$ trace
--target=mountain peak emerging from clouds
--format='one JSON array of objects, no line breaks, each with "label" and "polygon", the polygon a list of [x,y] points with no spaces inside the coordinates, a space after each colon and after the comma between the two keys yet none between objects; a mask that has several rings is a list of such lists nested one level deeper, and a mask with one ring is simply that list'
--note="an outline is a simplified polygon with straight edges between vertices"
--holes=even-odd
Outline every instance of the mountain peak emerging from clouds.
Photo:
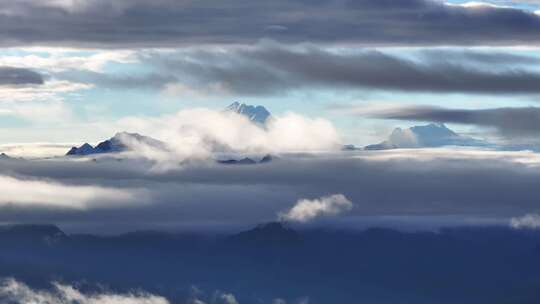
[{"label": "mountain peak emerging from clouds", "polygon": [[68,151],[66,155],[70,156],[81,156],[95,154],[122,152],[131,150],[130,146],[141,144],[163,149],[165,148],[165,143],[153,138],[134,133],[122,132],[117,133],[111,138],[100,143],[94,147],[87,143],[86,143],[79,147],[73,147]]},{"label": "mountain peak emerging from clouds", "polygon": [[266,124],[266,123],[271,116],[271,113],[264,107],[259,105],[255,106],[237,102],[232,103],[232,104],[225,108],[225,111],[237,113],[246,117],[251,121],[258,124],[262,125]]},{"label": "mountain peak emerging from clouds", "polygon": [[429,123],[431,124],[420,126],[415,126],[405,129],[399,128],[395,128],[388,138],[388,139],[378,144],[369,145],[364,148],[367,150],[381,150],[403,148],[419,148],[432,147],[455,146],[467,146],[486,147],[490,145],[487,142],[458,134],[450,129],[445,124],[439,123]]}]

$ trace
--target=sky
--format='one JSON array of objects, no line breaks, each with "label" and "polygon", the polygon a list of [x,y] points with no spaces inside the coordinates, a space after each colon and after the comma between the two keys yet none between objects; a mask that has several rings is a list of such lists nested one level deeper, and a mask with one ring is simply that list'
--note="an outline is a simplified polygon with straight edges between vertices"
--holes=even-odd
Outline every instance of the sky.
[{"label": "sky", "polygon": [[[320,1],[315,5],[306,1],[279,1],[271,5],[261,5],[239,0],[216,3],[208,1],[159,1],[152,3],[141,1],[42,1],[19,0],[1,4],[0,12],[3,16],[0,56],[1,144],[28,143],[68,143],[97,142],[113,135],[110,125],[130,117],[157,117],[194,107],[221,109],[235,101],[263,105],[277,116],[289,111],[330,120],[341,132],[344,142],[363,145],[382,140],[395,126],[411,126],[416,122],[356,116],[338,108],[380,105],[421,105],[464,110],[535,107],[537,103],[540,55],[536,46],[540,29],[540,17],[535,13],[539,5],[536,1],[449,2],[412,0],[400,1]],[[481,123],[464,123],[458,119],[446,121],[459,131],[473,133],[482,138],[501,138],[497,131]]]},{"label": "sky", "polygon": [[[210,1],[136,0],[14,0],[0,2],[0,150],[13,157],[24,156],[26,160],[10,160],[0,168],[0,188],[6,195],[0,199],[0,220],[5,222],[38,220],[93,227],[106,223],[119,230],[148,225],[193,224],[245,224],[281,218],[301,222],[347,214],[351,217],[446,217],[481,223],[514,220],[537,212],[535,182],[538,171],[538,154],[540,127],[540,1],[339,0],[278,0],[270,2],[243,0]],[[447,148],[343,154],[338,148],[349,143],[359,147],[384,141],[395,127],[405,128],[432,122],[447,124],[453,131],[485,141],[524,149],[498,151],[476,148]],[[71,146],[99,142],[123,131],[135,132],[167,142],[167,151],[157,151],[152,147],[136,145],[136,153],[121,158],[71,159],[61,157]],[[275,119],[263,129],[241,117],[224,115],[222,110],[234,101],[265,106]],[[225,168],[208,163],[224,152],[259,156],[269,153],[279,159],[271,164],[241,168]]]}]

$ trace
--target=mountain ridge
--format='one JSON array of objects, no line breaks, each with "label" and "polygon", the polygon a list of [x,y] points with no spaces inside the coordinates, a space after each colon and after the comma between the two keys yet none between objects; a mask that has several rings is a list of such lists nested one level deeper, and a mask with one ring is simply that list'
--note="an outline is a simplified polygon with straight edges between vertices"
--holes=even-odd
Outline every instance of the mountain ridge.
[{"label": "mountain ridge", "polygon": [[448,128],[445,124],[439,123],[430,123],[430,124],[418,126],[414,126],[406,129],[398,128],[400,127],[394,129],[387,139],[380,143],[365,146],[364,150],[385,150],[403,148],[427,148],[449,146],[454,146],[487,147],[492,146],[487,142],[470,137],[461,135]]},{"label": "mountain ridge", "polygon": [[167,145],[163,142],[151,137],[141,135],[137,133],[121,132],[117,132],[114,136],[107,140],[100,142],[94,147],[87,143],[85,143],[79,147],[73,147],[65,154],[68,156],[83,156],[95,154],[99,154],[121,152],[125,152],[131,150],[131,145],[144,144],[164,149]]},{"label": "mountain ridge", "polygon": [[[119,132],[109,139],[103,141],[94,146],[88,143],[85,143],[78,147],[74,146],[66,153],[66,156],[83,156],[99,154],[125,152],[132,150],[132,147],[141,144],[152,146],[161,149],[166,149],[166,143],[154,138],[136,133],[131,133],[123,131],[125,132]],[[255,106],[237,102],[234,102],[228,106],[222,111],[227,112],[232,112],[244,116],[256,125],[264,127],[269,119],[271,118],[271,113],[263,106],[259,105]]]}]

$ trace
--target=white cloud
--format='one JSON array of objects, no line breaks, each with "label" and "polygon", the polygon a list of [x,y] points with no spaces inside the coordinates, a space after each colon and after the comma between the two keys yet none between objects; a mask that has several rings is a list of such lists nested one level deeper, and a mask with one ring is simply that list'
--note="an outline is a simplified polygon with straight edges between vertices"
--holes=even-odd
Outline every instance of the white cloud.
[{"label": "white cloud", "polygon": [[246,118],[237,114],[200,108],[180,111],[174,115],[152,118],[133,117],[122,119],[118,124],[117,128],[149,135],[164,141],[169,145],[170,151],[165,151],[142,145],[133,146],[139,154],[164,164],[171,163],[176,164],[180,161],[188,159],[204,159],[212,157],[214,153],[223,152],[260,153],[307,152],[337,150],[340,146],[340,139],[337,131],[329,121],[319,118],[308,118],[297,114],[291,113],[276,117],[269,122],[266,128],[262,128],[252,123]]},{"label": "white cloud", "polygon": [[79,186],[67,185],[56,182],[35,179],[29,180],[20,179],[8,176],[4,176],[0,175],[0,206],[31,206],[52,207],[83,210],[89,209],[97,207],[103,208],[110,207],[117,207],[123,204],[135,202],[144,202],[146,199],[146,193],[141,190],[126,190],[96,186]]},{"label": "white cloud", "polygon": [[20,157],[28,159],[42,158],[59,156],[63,156],[73,145],[68,143],[23,143],[19,144],[8,144],[0,145],[0,153],[4,153],[11,157],[17,158]]},{"label": "white cloud", "polygon": [[492,2],[473,1],[469,1],[471,2],[457,3],[445,3],[446,5],[451,6],[456,6],[473,9],[488,8],[511,8],[511,6],[499,4],[491,3]]},{"label": "white cloud", "polygon": [[239,303],[234,295],[230,293],[224,293],[220,291],[215,291],[212,296],[208,299],[202,300],[198,297],[203,296],[204,299],[204,294],[201,290],[196,289],[192,298],[187,301],[188,304],[207,304],[205,303],[214,304],[239,304]]},{"label": "white cloud", "polygon": [[522,217],[515,217],[511,219],[510,224],[511,227],[517,229],[539,229],[540,227],[540,215],[538,214],[528,214]]},{"label": "white cloud", "polygon": [[90,53],[86,55],[73,55],[81,50],[41,48],[27,48],[26,51],[31,52],[43,52],[48,56],[39,56],[35,54],[23,55],[6,55],[0,56],[0,66],[6,66],[32,69],[45,70],[51,72],[61,72],[71,70],[86,70],[96,72],[101,72],[106,65],[110,63],[133,63],[137,62],[136,56],[134,51],[127,50],[101,51],[94,53]]},{"label": "white cloud", "polygon": [[353,203],[342,194],[333,194],[335,195],[326,196],[316,199],[311,200],[309,199],[302,199],[297,202],[295,206],[285,213],[281,213],[279,216],[281,220],[295,221],[304,223],[321,216],[331,216],[338,215],[344,212],[349,211],[353,208]]},{"label": "white cloud", "polygon": [[54,283],[54,290],[50,291],[46,290],[35,290],[23,283],[12,279],[5,279],[0,286],[0,299],[4,299],[10,303],[23,304],[68,304],[72,303],[87,304],[169,304],[169,301],[163,297],[145,293],[137,293],[119,294],[109,293],[85,294],[78,290],[72,286],[58,283]]},{"label": "white cloud", "polygon": [[8,86],[0,88],[0,101],[41,101],[62,100],[62,98],[59,94],[73,93],[82,90],[90,89],[94,85],[71,82],[63,80],[50,80],[41,85],[23,86],[24,87],[16,86]]},{"label": "white cloud", "polygon": [[486,149],[482,149],[474,147],[445,147],[443,148],[429,148],[407,149],[401,149],[378,151],[368,151],[356,154],[354,157],[371,161],[377,161],[384,162],[394,160],[407,160],[422,161],[426,162],[440,160],[459,160],[496,161],[501,161],[534,167],[540,166],[540,153],[536,153],[528,150],[518,151],[499,151]]},{"label": "white cloud", "polygon": [[238,302],[233,294],[227,293],[220,293],[218,297],[219,303],[228,304],[238,304]]}]

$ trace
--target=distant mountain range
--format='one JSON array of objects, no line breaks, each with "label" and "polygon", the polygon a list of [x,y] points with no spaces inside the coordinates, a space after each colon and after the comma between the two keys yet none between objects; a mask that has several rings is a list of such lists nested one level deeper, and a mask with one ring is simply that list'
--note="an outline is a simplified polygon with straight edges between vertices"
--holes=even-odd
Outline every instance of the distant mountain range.
[{"label": "distant mountain range", "polygon": [[111,138],[100,143],[94,147],[90,144],[86,143],[79,147],[73,147],[68,151],[66,155],[71,156],[82,156],[96,154],[108,153],[123,152],[131,150],[133,146],[140,145],[147,145],[162,149],[166,149],[166,144],[163,142],[153,138],[141,135],[136,133],[120,132]]},{"label": "distant mountain range", "polygon": [[[105,286],[112,291],[140,290],[165,297],[172,303],[202,303],[193,299],[193,286],[209,292],[209,297],[204,303],[307,303],[296,299],[310,298],[309,303],[412,303],[419,304],[538,303],[538,283],[540,279],[540,230],[518,230],[508,227],[477,227],[445,228],[435,232],[403,232],[386,228],[352,229],[292,228],[285,224],[273,222],[242,231],[226,232],[178,232],[141,231],[118,235],[79,235],[67,234],[54,225],[0,226],[0,278],[13,277],[41,288],[48,288],[51,279],[93,291],[92,286]],[[236,302],[211,301],[213,290],[222,290],[235,294]],[[24,303],[6,300],[0,296],[0,303]]]},{"label": "distant mountain range", "polygon": [[271,222],[269,223],[261,224],[251,230],[243,231],[228,238],[229,241],[238,244],[257,246],[280,245],[280,246],[292,244],[298,244],[302,239],[299,233],[293,229],[284,225],[282,222]]},{"label": "distant mountain range", "polygon": [[[124,152],[132,150],[135,146],[143,144],[162,149],[166,149],[166,143],[150,137],[141,135],[136,133],[120,132],[111,138],[102,142],[95,146],[85,143],[78,147],[73,147],[65,154],[69,156],[84,156],[96,154],[113,153]],[[252,122],[260,126],[264,126],[271,117],[270,113],[264,106],[253,106],[242,103],[234,102],[223,110],[226,112],[232,112],[237,113],[246,117]],[[246,159],[244,160],[238,160],[235,162],[246,163],[251,159]],[[251,161],[255,163],[252,159]]]},{"label": "distant mountain range", "polygon": [[[363,150],[381,150],[404,148],[427,148],[449,146],[476,147],[496,147],[485,141],[466,136],[461,135],[453,131],[443,124],[436,123],[432,123],[427,125],[410,127],[406,129],[399,128],[395,128],[385,141],[379,143],[366,146]],[[149,145],[161,149],[166,149],[166,143],[153,138],[135,133],[120,132],[111,138],[102,142],[95,146],[86,143],[78,147],[73,147],[68,151],[66,155],[71,156],[83,156],[97,154],[123,152],[131,150],[138,145]],[[237,113],[246,117],[255,124],[260,126],[264,126],[272,116],[268,110],[262,106],[253,106],[242,103],[234,102],[223,110],[226,112],[232,112]],[[258,162],[250,158],[245,158],[241,159],[236,159],[218,160],[219,163],[226,164],[254,164]],[[346,151],[361,150],[353,145],[344,145],[342,149]],[[266,162],[272,160],[269,156],[262,159],[260,162]]]},{"label": "distant mountain range", "polygon": [[239,159],[230,159],[218,160],[217,162],[221,164],[230,165],[245,165],[260,164],[272,162],[273,158],[271,155],[265,155],[259,161],[252,159],[254,158],[247,157]]},{"label": "distant mountain range", "polygon": [[[456,133],[443,124],[433,123],[423,126],[415,126],[407,129],[397,128],[389,135],[388,139],[378,144],[369,145],[365,147],[365,150],[382,150],[402,148],[424,148],[450,146],[488,147],[493,146],[488,142],[461,135]],[[351,146],[350,145],[348,149],[349,151]]]}]

